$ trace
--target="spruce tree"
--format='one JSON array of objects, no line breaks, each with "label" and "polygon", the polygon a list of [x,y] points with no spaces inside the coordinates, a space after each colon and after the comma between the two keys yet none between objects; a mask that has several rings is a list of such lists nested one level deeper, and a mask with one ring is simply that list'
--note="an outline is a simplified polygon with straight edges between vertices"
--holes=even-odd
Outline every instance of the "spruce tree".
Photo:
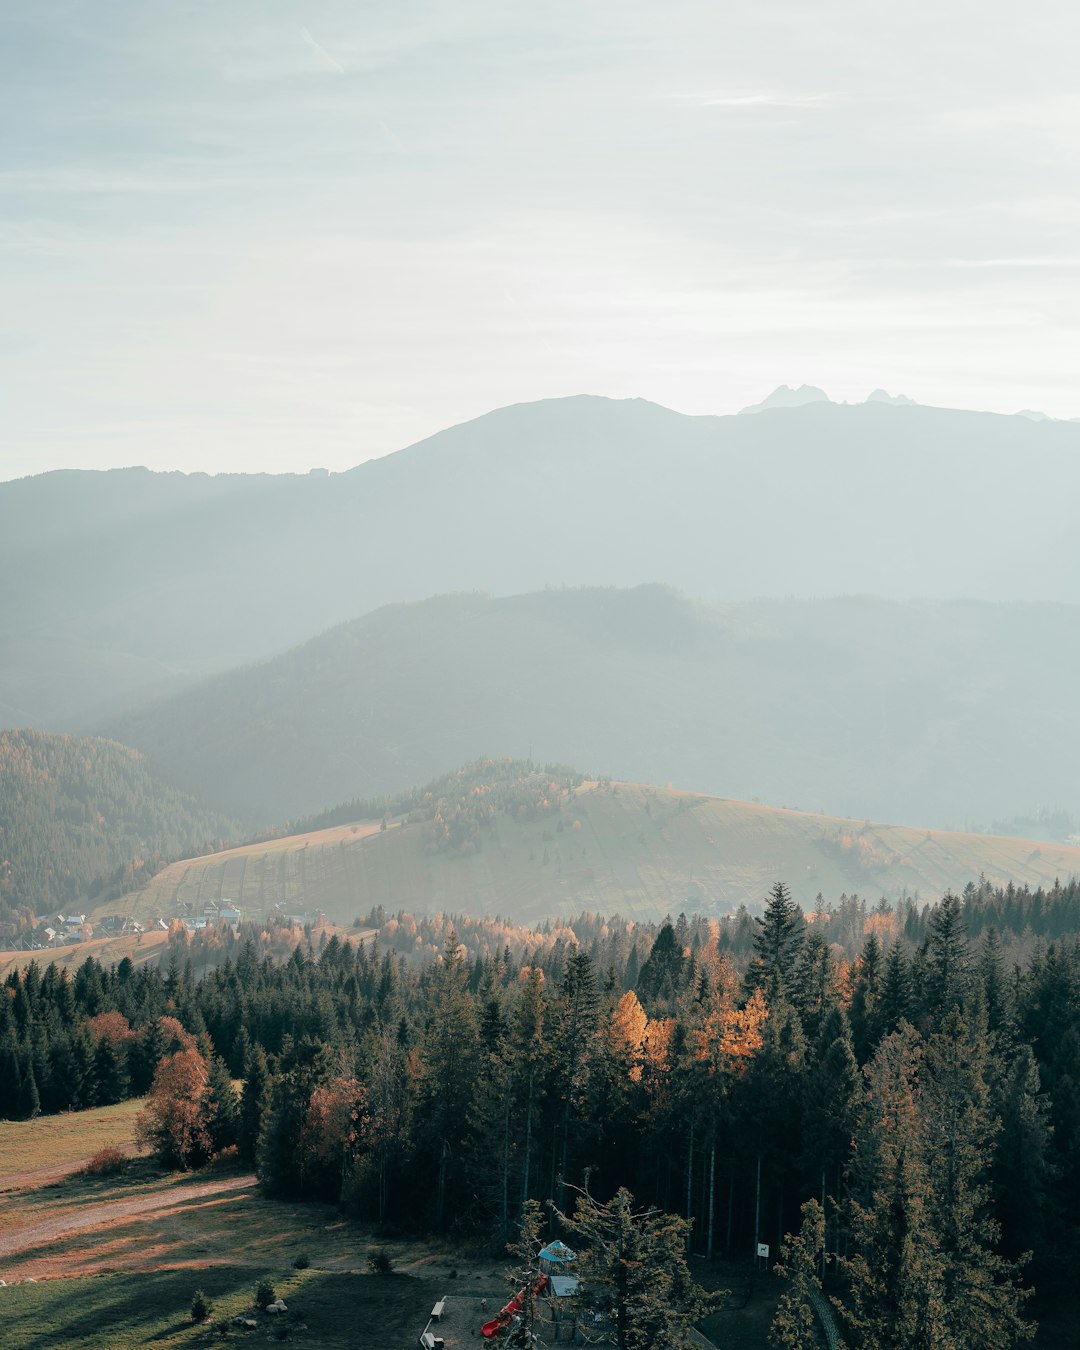
[{"label": "spruce tree", "polygon": [[968,943],[961,902],[954,894],[947,893],[931,913],[926,944],[926,979],[923,991],[923,1013],[928,1023],[937,1026],[954,1009],[962,1005],[969,987],[970,977]]},{"label": "spruce tree", "polygon": [[269,1100],[270,1078],[266,1055],[261,1045],[255,1044],[249,1046],[244,1065],[243,1082],[237,1127],[237,1144],[240,1157],[250,1163],[254,1163],[262,1120]]},{"label": "spruce tree", "polygon": [[770,1004],[780,995],[790,995],[794,968],[803,940],[803,922],[801,913],[795,904],[786,885],[778,881],[771,890],[763,915],[755,920],[756,928],[753,940],[755,956],[747,973],[746,984],[748,992],[759,986],[763,988]]},{"label": "spruce tree", "polygon": [[601,1298],[610,1309],[614,1342],[622,1350],[651,1350],[655,1347],[686,1350],[693,1345],[690,1329],[711,1306],[717,1306],[723,1295],[707,1295],[692,1280],[685,1259],[687,1220],[650,1208],[635,1209],[632,1193],[621,1187],[610,1202],[598,1203],[587,1191],[575,1188],[576,1196],[573,1214],[556,1213],[576,1242],[579,1269],[586,1292],[582,1300]]},{"label": "spruce tree", "polygon": [[110,1105],[122,1101],[127,1094],[129,1083],[125,1050],[107,1035],[100,1035],[94,1054],[93,1068],[96,1087],[95,1093],[96,1105]]}]

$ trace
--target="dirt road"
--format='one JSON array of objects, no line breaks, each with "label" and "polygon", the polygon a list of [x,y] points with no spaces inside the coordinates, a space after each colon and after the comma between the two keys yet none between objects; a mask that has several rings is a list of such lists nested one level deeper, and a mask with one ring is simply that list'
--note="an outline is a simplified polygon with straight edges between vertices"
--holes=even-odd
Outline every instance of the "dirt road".
[{"label": "dirt road", "polygon": [[0,1260],[8,1260],[30,1249],[41,1247],[71,1234],[110,1226],[134,1217],[164,1214],[182,1204],[216,1198],[254,1188],[257,1179],[251,1173],[241,1176],[229,1176],[155,1190],[152,1194],[139,1195],[93,1204],[75,1206],[46,1218],[36,1215],[27,1215],[28,1222],[21,1226],[17,1214],[10,1215],[0,1234]]}]

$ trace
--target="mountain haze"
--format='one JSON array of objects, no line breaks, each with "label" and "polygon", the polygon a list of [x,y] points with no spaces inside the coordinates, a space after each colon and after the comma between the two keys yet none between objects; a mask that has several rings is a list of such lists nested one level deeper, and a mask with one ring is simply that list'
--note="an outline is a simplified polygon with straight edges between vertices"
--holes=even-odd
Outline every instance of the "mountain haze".
[{"label": "mountain haze", "polygon": [[562,761],[632,781],[675,782],[688,789],[916,825],[960,826],[1016,815],[1040,803],[1080,810],[1074,767],[1080,740],[1074,671],[1080,667],[1080,611],[1072,607],[992,605],[978,602],[772,601],[710,607],[655,585],[631,590],[555,590],[508,598],[462,595],[384,608],[267,662],[221,676],[106,727],[108,734],[140,748],[162,770],[232,813],[267,825],[303,815],[337,801],[406,788],[480,754]]},{"label": "mountain haze", "polygon": [[1080,425],[873,402],[851,407],[822,402],[734,417],[688,417],[640,400],[615,401],[585,396],[504,408],[344,474],[265,476],[154,475],[144,470],[50,474],[0,485],[0,724],[79,729],[215,671],[267,657],[380,605],[465,589],[511,594],[545,586],[669,584],[696,596],[733,602],[764,595],[825,596],[856,592],[892,596],[1080,603],[1080,561],[1071,514],[1080,492]]}]

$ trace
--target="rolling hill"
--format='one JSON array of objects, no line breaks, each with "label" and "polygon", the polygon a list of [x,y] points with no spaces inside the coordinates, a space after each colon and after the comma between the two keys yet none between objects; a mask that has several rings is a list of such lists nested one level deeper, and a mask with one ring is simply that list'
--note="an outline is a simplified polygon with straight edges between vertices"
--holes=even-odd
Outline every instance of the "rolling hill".
[{"label": "rolling hill", "polygon": [[128,889],[164,859],[213,846],[236,833],[236,824],[155,776],[137,751],[106,740],[51,735],[27,730],[0,733],[0,919],[15,922]]},{"label": "rolling hill", "polygon": [[465,589],[511,594],[547,586],[669,584],[696,596],[733,602],[764,595],[812,597],[860,592],[888,596],[1080,603],[1080,563],[1071,508],[1080,493],[1080,425],[873,402],[851,407],[822,402],[731,417],[688,417],[639,400],[615,401],[584,396],[502,409],[341,475],[224,476],[152,474],[143,469],[49,474],[0,485],[0,724],[80,730],[215,671],[267,657],[379,606]]},{"label": "rolling hill", "polygon": [[1080,815],[1080,789],[1073,769],[1080,749],[1080,712],[1073,673],[1080,667],[1080,610],[1071,607],[847,600],[704,606],[658,586],[628,590],[552,591],[501,599],[468,594],[385,608],[267,662],[208,680],[194,689],[106,726],[108,735],[140,748],[160,769],[228,812],[263,826],[306,815],[329,803],[409,787],[481,753],[562,761],[632,781],[677,782],[692,790],[921,825],[981,828],[1047,803]]},{"label": "rolling hill", "polygon": [[332,921],[346,923],[380,905],[388,912],[497,914],[523,924],[586,910],[647,920],[684,910],[715,914],[744,903],[756,908],[777,878],[788,882],[797,901],[811,909],[818,893],[835,902],[845,891],[873,899],[918,893],[925,901],[980,879],[1038,887],[1080,872],[1080,848],[1031,841],[881,825],[625,783],[554,788],[539,813],[501,809],[462,847],[439,846],[436,822],[406,818],[333,827],[173,864],[141,888],[108,907],[141,916],[170,915],[187,903],[198,913],[208,899],[232,898],[253,918],[265,916],[276,903],[287,913],[325,912]]}]

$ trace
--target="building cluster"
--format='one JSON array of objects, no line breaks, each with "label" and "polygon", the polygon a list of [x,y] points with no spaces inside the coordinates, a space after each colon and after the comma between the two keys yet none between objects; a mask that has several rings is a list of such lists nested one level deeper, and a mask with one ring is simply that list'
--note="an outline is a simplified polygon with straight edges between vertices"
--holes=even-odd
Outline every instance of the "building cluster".
[{"label": "building cluster", "polygon": [[130,916],[113,914],[91,919],[84,913],[62,914],[42,916],[19,938],[14,924],[4,925],[11,933],[0,930],[0,946],[7,939],[15,949],[38,951],[91,940],[141,934],[155,930],[167,931],[178,921],[190,934],[216,927],[223,923],[238,929],[243,911],[229,899],[208,900],[200,908],[190,902],[181,902],[174,914],[139,921]]}]

